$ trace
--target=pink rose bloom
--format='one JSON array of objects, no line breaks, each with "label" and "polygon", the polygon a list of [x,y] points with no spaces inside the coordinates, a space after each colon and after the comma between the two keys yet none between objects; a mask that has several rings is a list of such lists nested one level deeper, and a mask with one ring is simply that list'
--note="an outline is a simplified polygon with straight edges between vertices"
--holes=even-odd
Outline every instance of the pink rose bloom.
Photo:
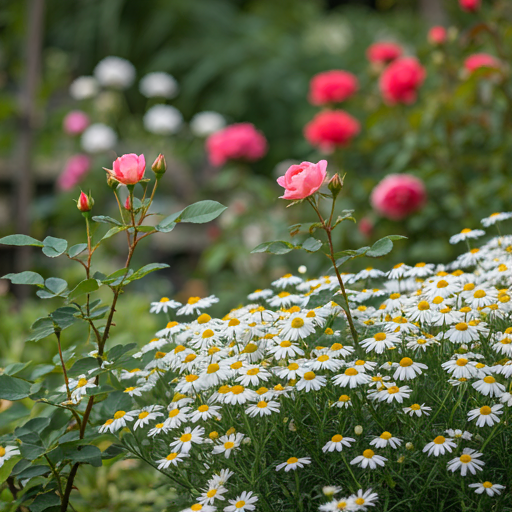
[{"label": "pink rose bloom", "polygon": [[63,121],[63,128],[66,133],[70,135],[76,135],[80,134],[88,127],[89,123],[89,117],[82,111],[78,110],[74,110],[69,112],[65,117]]},{"label": "pink rose bloom", "polygon": [[475,12],[480,8],[481,4],[481,0],[459,0],[459,4],[462,10],[469,12]]},{"label": "pink rose bloom", "polygon": [[351,73],[340,70],[332,70],[317,74],[311,79],[310,86],[309,99],[310,103],[317,106],[332,103],[342,102],[348,99],[357,91],[359,86],[357,77]]},{"label": "pink rose bloom", "polygon": [[336,147],[346,146],[360,131],[360,123],[352,116],[342,110],[333,110],[331,111],[323,111],[317,114],[304,128],[304,136],[311,145],[320,147],[323,151],[330,152]]},{"label": "pink rose bloom", "polygon": [[284,195],[279,197],[285,199],[294,200],[303,199],[310,196],[320,189],[326,178],[326,174],[327,160],[322,160],[317,163],[303,162],[299,165],[293,165],[286,171],[285,175],[277,179],[278,184],[286,189]]},{"label": "pink rose bloom", "polygon": [[429,30],[428,35],[428,41],[433,45],[441,45],[445,43],[447,39],[447,31],[444,27],[440,26],[434,26]]},{"label": "pink rose bloom", "polygon": [[210,135],[206,141],[206,148],[210,163],[215,166],[221,166],[230,160],[242,160],[252,162],[259,160],[267,153],[267,142],[263,134],[259,131],[250,123],[237,123],[229,126]]},{"label": "pink rose bloom", "polygon": [[69,158],[66,163],[65,168],[58,178],[57,183],[58,188],[64,191],[72,189],[75,185],[79,183],[84,176],[89,171],[91,164],[90,158],[83,154],[76,154]]},{"label": "pink rose bloom", "polygon": [[464,63],[464,67],[470,74],[480,68],[487,68],[499,70],[501,67],[500,61],[491,55],[484,53],[478,53],[467,57]]},{"label": "pink rose bloom", "polygon": [[416,101],[417,91],[422,84],[426,76],[425,70],[416,58],[412,57],[404,57],[394,61],[385,69],[380,78],[379,85],[385,102],[391,105],[399,103],[410,104]]},{"label": "pink rose bloom", "polygon": [[390,42],[378,42],[373,44],[367,49],[366,54],[367,58],[371,63],[382,64],[386,64],[396,59],[402,55],[403,51],[402,47],[396,43]]},{"label": "pink rose bloom", "polygon": [[417,210],[423,206],[426,200],[426,191],[423,181],[411,175],[405,174],[390,174],[383,179],[373,190],[370,201],[373,207],[383,216],[393,220],[401,220]]},{"label": "pink rose bloom", "polygon": [[107,170],[108,173],[115,179],[122,184],[127,185],[133,185],[139,182],[144,177],[145,167],[145,159],[142,153],[139,157],[135,154],[126,154],[116,159],[113,164],[113,170]]}]

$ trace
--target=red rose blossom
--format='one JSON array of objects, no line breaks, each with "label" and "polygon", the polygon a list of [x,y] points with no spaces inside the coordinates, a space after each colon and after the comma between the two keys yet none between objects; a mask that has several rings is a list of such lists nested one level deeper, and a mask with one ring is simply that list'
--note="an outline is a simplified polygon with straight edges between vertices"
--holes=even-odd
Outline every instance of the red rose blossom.
[{"label": "red rose blossom", "polygon": [[501,65],[500,61],[491,55],[484,53],[478,53],[467,57],[464,63],[464,67],[470,74],[480,68],[500,69]]},{"label": "red rose blossom", "polygon": [[398,58],[403,54],[403,50],[401,46],[395,43],[391,42],[378,42],[373,44],[367,49],[366,54],[368,60],[372,63],[382,64],[386,64]]},{"label": "red rose blossom", "polygon": [[260,159],[267,153],[267,142],[263,134],[257,130],[251,123],[237,123],[229,126],[210,135],[206,141],[206,148],[210,163],[215,166],[221,166],[230,160],[243,160],[252,162]]},{"label": "red rose blossom", "polygon": [[355,136],[360,132],[360,123],[354,117],[342,110],[333,110],[331,111],[324,111],[317,114],[304,128],[304,135],[310,144],[318,147],[327,152],[332,151],[335,147],[346,146],[351,140]]},{"label": "red rose blossom", "polygon": [[459,4],[462,10],[470,12],[475,12],[480,9],[481,4],[481,0],[459,0]]},{"label": "red rose blossom", "polygon": [[433,45],[441,45],[445,43],[447,39],[447,31],[444,27],[440,26],[434,26],[429,30],[428,35],[428,41]]},{"label": "red rose blossom", "polygon": [[310,86],[309,99],[310,103],[317,106],[332,103],[342,102],[348,99],[357,91],[359,86],[357,77],[350,72],[339,70],[332,70],[317,74],[311,79]]},{"label": "red rose blossom", "polygon": [[417,91],[423,82],[426,76],[425,70],[417,59],[413,57],[404,57],[396,60],[387,67],[381,75],[379,85],[385,102],[392,106],[397,103],[410,104],[416,100],[417,95]]},{"label": "red rose blossom", "polygon": [[370,201],[374,209],[376,210],[383,216],[393,220],[401,220],[417,210],[423,206],[426,200],[426,190],[423,181],[409,174],[390,174],[383,179],[373,190]]}]

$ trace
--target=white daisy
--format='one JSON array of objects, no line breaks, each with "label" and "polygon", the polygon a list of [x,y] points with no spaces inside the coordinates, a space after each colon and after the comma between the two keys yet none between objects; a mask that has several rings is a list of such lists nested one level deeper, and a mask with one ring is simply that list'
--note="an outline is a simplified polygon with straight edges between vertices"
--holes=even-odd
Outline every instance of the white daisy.
[{"label": "white daisy", "polygon": [[131,414],[138,415],[135,423],[133,429],[136,430],[140,427],[144,427],[146,425],[151,421],[163,415],[163,413],[157,412],[164,408],[159,405],[150,405],[140,410],[132,411]]},{"label": "white daisy", "polygon": [[492,214],[488,217],[481,220],[481,222],[484,227],[488,227],[495,224],[495,223],[504,221],[509,219],[512,218],[512,212],[502,212],[498,213],[494,213]]},{"label": "white daisy", "polygon": [[466,431],[463,431],[459,429],[447,429],[445,432],[451,437],[458,439],[471,440],[473,436],[470,432]]},{"label": "white daisy", "polygon": [[482,379],[477,381],[472,384],[472,387],[485,396],[494,397],[492,396],[500,397],[505,391],[505,386],[497,382],[495,378],[491,375],[487,375]]},{"label": "white daisy", "polygon": [[188,453],[191,448],[193,443],[198,444],[204,443],[204,438],[203,438],[205,431],[203,427],[197,426],[192,431],[191,427],[185,427],[183,433],[180,437],[176,437],[174,441],[170,445],[171,449],[184,453]]},{"label": "white daisy", "polygon": [[237,434],[225,435],[219,438],[219,444],[214,447],[212,453],[215,454],[223,453],[226,459],[229,458],[232,452],[240,447],[240,445],[245,436],[240,433],[235,433]]},{"label": "white daisy", "polygon": [[156,461],[159,470],[163,469],[167,469],[171,464],[175,466],[182,462],[185,457],[189,457],[189,454],[187,453],[172,452],[164,458]]},{"label": "white daisy", "polygon": [[450,244],[456,244],[462,241],[465,241],[469,239],[476,239],[484,235],[485,235],[485,231],[477,229],[471,230],[472,229],[465,228],[458,234],[452,236],[449,240]]},{"label": "white daisy", "polygon": [[365,449],[363,454],[354,458],[350,463],[352,465],[358,464],[358,466],[364,469],[368,467],[371,469],[375,469],[379,466],[384,466],[388,459],[376,454],[372,449]]},{"label": "white daisy", "polygon": [[384,448],[389,445],[391,448],[396,449],[402,444],[402,440],[396,437],[393,437],[391,433],[386,431],[379,436],[374,438],[370,443],[371,446],[375,446],[378,449]]},{"label": "white daisy", "polygon": [[270,401],[260,400],[257,404],[250,406],[246,409],[246,413],[249,417],[262,416],[266,416],[270,415],[275,412],[279,412],[279,403],[275,401],[271,400]]},{"label": "white daisy", "polygon": [[212,418],[221,418],[221,414],[219,412],[222,408],[219,406],[214,406],[205,404],[201,404],[194,412],[190,413],[189,419],[192,423],[196,423],[197,421],[201,420],[205,421]]},{"label": "white daisy", "polygon": [[409,398],[410,394],[413,391],[407,386],[398,387],[393,383],[384,383],[384,389],[382,389],[375,394],[375,398],[381,401],[386,401],[387,403],[391,403],[395,401],[399,403],[403,403],[403,398]]},{"label": "white daisy", "polygon": [[273,286],[277,288],[284,289],[288,286],[295,286],[301,284],[303,281],[303,279],[297,276],[293,276],[292,274],[287,274],[282,277],[276,280],[271,283],[272,285]]},{"label": "white daisy", "polygon": [[491,407],[487,406],[483,406],[479,408],[473,409],[468,412],[468,420],[472,422],[475,418],[477,427],[492,426],[500,421],[498,416],[504,413],[500,410],[504,407],[502,404],[498,404]]},{"label": "white daisy", "polygon": [[311,458],[309,457],[300,458],[294,457],[290,457],[287,461],[276,466],[276,472],[284,468],[285,472],[289,472],[291,470],[295,470],[298,468],[302,468],[306,465],[311,464]]},{"label": "white daisy", "polygon": [[266,299],[272,296],[273,296],[273,291],[269,289],[260,289],[256,290],[247,296],[250,301],[254,301],[262,299]]},{"label": "white daisy", "polygon": [[19,455],[20,455],[20,451],[17,447],[13,446],[5,446],[5,447],[0,445],[0,467],[2,467],[6,461],[7,461],[14,456]]},{"label": "white daisy", "polygon": [[303,389],[307,392],[312,390],[317,391],[322,387],[326,386],[326,377],[317,375],[312,371],[306,371],[303,376],[301,380],[297,383],[296,388],[299,391]]},{"label": "white daisy", "polygon": [[423,453],[428,452],[427,455],[429,456],[433,455],[435,456],[444,455],[447,451],[451,453],[454,448],[455,450],[456,446],[452,439],[441,436],[437,436],[433,441],[429,443],[423,448]]},{"label": "white daisy", "polygon": [[429,416],[430,415],[431,407],[425,406],[425,403],[421,404],[415,403],[410,406],[403,408],[404,413],[410,415],[411,417],[415,415],[420,418],[423,415]]},{"label": "white daisy", "polygon": [[367,374],[363,372],[359,372],[356,368],[347,368],[344,373],[333,377],[332,380],[334,384],[343,387],[349,387],[352,389],[360,385],[370,382],[371,378]]},{"label": "white daisy", "polygon": [[379,332],[373,335],[373,337],[364,339],[360,344],[364,349],[365,347],[367,353],[374,351],[378,354],[382,354],[384,350],[392,348],[401,343],[401,339],[395,334],[382,332]]},{"label": "white daisy", "polygon": [[214,485],[210,484],[209,486],[204,489],[201,494],[198,498],[198,503],[205,505],[212,505],[215,500],[220,500],[224,501],[226,499],[222,495],[229,491],[228,489],[222,485]]},{"label": "white daisy", "polygon": [[177,311],[177,315],[182,315],[201,314],[201,310],[207,309],[208,308],[215,303],[219,302],[219,299],[213,295],[209,295],[211,296],[205,298],[195,297],[190,297],[185,305]]},{"label": "white daisy", "polygon": [[415,362],[409,357],[403,357],[400,361],[398,366],[393,376],[393,380],[410,380],[415,378],[423,373],[422,370],[428,369],[427,365],[421,363]]},{"label": "white daisy", "polygon": [[505,489],[505,486],[498,484],[492,484],[490,481],[486,481],[482,483],[477,483],[469,484],[468,487],[475,489],[475,493],[480,494],[485,493],[492,498],[495,494],[500,495],[502,490]]},{"label": "white daisy", "polygon": [[153,437],[162,433],[166,434],[169,430],[165,425],[164,423],[157,423],[154,428],[150,429],[148,432],[148,437]]},{"label": "white daisy", "polygon": [[288,318],[283,324],[282,329],[279,336],[283,339],[288,339],[292,341],[302,340],[315,332],[315,325],[312,319],[303,314],[295,313]]},{"label": "white daisy", "polygon": [[243,512],[248,510],[252,511],[256,508],[254,504],[258,501],[258,497],[251,492],[244,491],[241,495],[237,496],[234,500],[229,500],[230,505],[224,508],[224,512]]},{"label": "white daisy", "polygon": [[454,472],[460,469],[461,471],[461,476],[466,476],[468,469],[474,476],[476,473],[476,471],[481,471],[484,463],[478,459],[482,456],[482,453],[477,452],[473,449],[465,448],[462,455],[460,457],[456,457],[447,463],[447,467],[448,471]]},{"label": "white daisy", "polygon": [[336,434],[323,446],[322,450],[325,454],[325,452],[331,452],[335,451],[341,452],[344,446],[350,448],[351,444],[355,442],[355,439],[348,437],[344,437],[340,434]]},{"label": "white daisy", "polygon": [[164,425],[166,429],[174,429],[179,427],[183,423],[187,422],[189,420],[189,416],[188,412],[192,409],[189,407],[180,407],[176,404],[171,404],[172,406],[168,414],[168,418],[165,420]]},{"label": "white daisy", "polygon": [[159,302],[151,302],[150,313],[155,313],[157,314],[161,312],[167,313],[169,309],[174,309],[178,308],[182,306],[182,304],[176,301],[172,300],[167,297],[163,297]]}]

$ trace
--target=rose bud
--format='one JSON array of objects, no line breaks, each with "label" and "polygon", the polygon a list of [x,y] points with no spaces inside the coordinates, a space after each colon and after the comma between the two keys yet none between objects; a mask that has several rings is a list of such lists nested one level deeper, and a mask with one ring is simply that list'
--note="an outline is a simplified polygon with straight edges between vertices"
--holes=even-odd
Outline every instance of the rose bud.
[{"label": "rose bud", "polygon": [[447,31],[444,27],[440,26],[434,26],[429,30],[428,35],[428,40],[430,44],[435,45],[442,45],[446,42],[448,35]]},{"label": "rose bud", "polygon": [[143,179],[145,170],[145,160],[144,155],[137,156],[136,154],[126,154],[116,159],[113,164],[113,170],[105,169],[109,175],[111,177],[120,183],[126,185],[134,185]]},{"label": "rose bud", "polygon": [[94,204],[94,200],[93,200],[92,196],[88,195],[83,192],[82,191],[77,202],[77,206],[78,210],[82,212],[82,213],[89,212],[92,208]]},{"label": "rose bud", "polygon": [[167,168],[165,159],[164,155],[160,154],[158,154],[160,155],[156,158],[151,167],[152,170],[155,174],[158,180],[164,173],[165,173]]},{"label": "rose bud", "polygon": [[328,187],[331,192],[333,196],[333,198],[336,198],[340,191],[342,190],[343,186],[343,179],[339,177],[338,173],[336,173],[331,179],[328,184]]},{"label": "rose bud", "polygon": [[126,199],[124,206],[125,209],[129,211],[131,210],[130,200],[130,196],[129,195]]}]

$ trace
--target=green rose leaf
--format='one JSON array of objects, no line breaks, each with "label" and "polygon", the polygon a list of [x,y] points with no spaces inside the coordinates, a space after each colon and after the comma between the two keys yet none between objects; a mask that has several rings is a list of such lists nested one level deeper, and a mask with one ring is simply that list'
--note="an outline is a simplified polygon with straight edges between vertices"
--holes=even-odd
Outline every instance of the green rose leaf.
[{"label": "green rose leaf", "polygon": [[20,400],[29,396],[30,392],[31,383],[21,379],[7,375],[3,374],[0,377],[0,399],[10,400],[11,401]]},{"label": "green rose leaf", "polygon": [[166,268],[170,267],[168,264],[156,263],[146,265],[133,273],[130,277],[127,278],[125,282],[128,283],[142,278],[148,274],[152,272]]},{"label": "green rose leaf", "polygon": [[20,234],[13,234],[15,235],[10,235],[0,238],[0,244],[15,246],[32,246],[43,247],[44,243],[36,239],[26,235]]},{"label": "green rose leaf", "polygon": [[137,348],[137,344],[135,343],[130,343],[126,345],[122,345],[120,344],[115,346],[108,351],[108,359],[112,361],[116,361],[128,352]]},{"label": "green rose leaf", "polygon": [[109,216],[106,216],[102,215],[100,216],[94,216],[93,215],[92,220],[98,223],[113,224],[117,226],[122,226],[122,224],[117,220]]},{"label": "green rose leaf", "polygon": [[21,284],[43,286],[44,284],[44,280],[42,276],[37,273],[29,271],[25,271],[20,273],[11,273],[3,276],[2,279],[6,279],[10,280],[14,284]]},{"label": "green rose leaf", "polygon": [[69,377],[75,377],[79,375],[86,374],[91,370],[95,369],[99,367],[98,360],[93,357],[86,357],[76,361],[68,372]]},{"label": "green rose leaf", "polygon": [[90,445],[86,445],[79,448],[74,449],[70,450],[66,450],[64,453],[65,458],[71,459],[72,462],[78,462],[83,463],[90,464],[95,467],[99,467],[102,465],[101,452],[99,448],[95,446]]},{"label": "green rose leaf", "polygon": [[42,317],[35,321],[31,328],[32,332],[29,338],[27,338],[27,341],[38,341],[54,333],[55,329],[54,323],[52,319],[48,317]]},{"label": "green rose leaf", "polygon": [[300,247],[308,252],[315,252],[319,250],[322,247],[323,243],[319,240],[312,237],[310,237],[303,242]]},{"label": "green rose leaf", "polygon": [[186,207],[182,212],[178,220],[181,222],[194,223],[204,223],[212,221],[228,208],[227,207],[215,201],[209,200],[200,201]]},{"label": "green rose leaf", "polygon": [[383,256],[387,254],[392,250],[393,246],[393,241],[407,238],[400,235],[389,235],[379,240],[372,245],[371,249],[366,252],[366,256],[377,258]]},{"label": "green rose leaf", "polygon": [[51,257],[58,257],[66,251],[68,244],[66,240],[52,237],[48,235],[43,241],[44,247],[43,245],[42,251],[46,256]]},{"label": "green rose leaf", "polygon": [[77,308],[66,306],[57,309],[52,313],[50,315],[56,325],[57,324],[60,329],[63,330],[75,323],[78,319],[74,316],[77,312]]},{"label": "green rose leaf", "polygon": [[281,241],[273,241],[271,242],[265,242],[259,245],[250,252],[253,253],[258,253],[265,252],[275,254],[285,254],[297,248],[289,242]]},{"label": "green rose leaf", "polygon": [[60,506],[60,498],[55,492],[51,491],[46,493],[37,495],[32,503],[29,507],[31,512],[42,512],[52,507]]},{"label": "green rose leaf", "polygon": [[6,481],[15,465],[21,460],[21,456],[15,456],[4,462],[2,466],[0,468],[0,484],[1,484]]},{"label": "green rose leaf", "polygon": [[102,283],[111,286],[119,286],[122,282],[133,274],[133,270],[131,269],[122,268],[114,272],[105,278],[101,280]]},{"label": "green rose leaf", "polygon": [[71,301],[84,294],[90,293],[97,290],[99,287],[98,280],[91,278],[85,280],[81,282],[70,292],[68,296],[68,300]]},{"label": "green rose leaf", "polygon": [[78,255],[84,251],[88,247],[86,243],[82,243],[74,245],[68,249],[67,254],[72,258],[76,257]]},{"label": "green rose leaf", "polygon": [[155,228],[157,231],[166,233],[172,231],[179,221],[177,221],[178,217],[181,215],[182,211],[180,211],[169,216],[162,220]]},{"label": "green rose leaf", "polygon": [[130,226],[117,226],[112,228],[103,236],[103,237],[100,241],[106,240],[107,239],[122,231],[126,230]]}]

